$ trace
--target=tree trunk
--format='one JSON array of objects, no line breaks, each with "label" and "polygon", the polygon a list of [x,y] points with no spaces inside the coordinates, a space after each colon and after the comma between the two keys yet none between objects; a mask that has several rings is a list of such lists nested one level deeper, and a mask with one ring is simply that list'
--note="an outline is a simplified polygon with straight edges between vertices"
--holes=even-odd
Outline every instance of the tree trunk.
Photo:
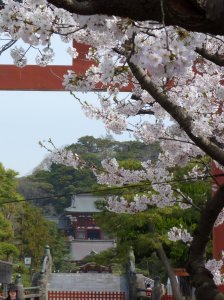
[{"label": "tree trunk", "polygon": [[202,212],[198,227],[194,234],[192,244],[190,248],[188,264],[187,269],[192,279],[192,285],[196,288],[195,295],[197,300],[224,300],[224,295],[217,288],[213,280],[213,276],[205,267],[205,249],[207,244],[210,239],[212,230],[217,217],[222,209],[224,205],[224,187],[220,187],[216,193],[214,197],[207,202],[205,207]]},{"label": "tree trunk", "polygon": [[103,15],[123,17],[141,21],[155,21],[161,23],[164,18],[165,24],[168,25],[180,26],[188,30],[202,32],[217,35],[224,35],[224,23],[222,17],[224,13],[224,0],[144,0],[66,0],[48,0],[48,2],[60,8],[62,8],[72,13],[83,15]]},{"label": "tree trunk", "polygon": [[170,280],[171,285],[173,294],[175,298],[175,300],[183,300],[183,298],[181,294],[179,286],[177,282],[175,274],[173,270],[173,269],[170,264],[163,248],[161,244],[161,247],[157,249],[157,254],[159,257],[165,268],[167,273]]}]

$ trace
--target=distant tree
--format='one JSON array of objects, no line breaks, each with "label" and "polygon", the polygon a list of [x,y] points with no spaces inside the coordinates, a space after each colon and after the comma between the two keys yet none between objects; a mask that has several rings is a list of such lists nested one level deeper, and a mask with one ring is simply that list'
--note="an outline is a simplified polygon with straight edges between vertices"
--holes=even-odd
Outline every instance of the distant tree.
[{"label": "distant tree", "polygon": [[32,258],[32,266],[36,271],[41,264],[45,246],[47,244],[52,246],[55,242],[57,237],[56,231],[52,228],[54,228],[55,224],[47,220],[43,215],[41,210],[35,206],[27,203],[24,203],[21,210],[17,215],[17,222],[16,237],[19,244],[18,245],[21,255],[21,259],[27,256]]},{"label": "distant tree", "polygon": [[[126,164],[132,165],[136,164],[139,165],[136,160],[140,158],[143,160],[150,159],[155,160],[159,152],[159,148],[157,144],[145,145],[141,142],[133,141],[122,142],[116,141],[110,135],[100,138],[95,138],[92,136],[85,136],[78,139],[77,143],[67,146],[67,149],[79,154],[82,159],[87,163],[86,166],[81,169],[76,169],[59,164],[49,163],[51,155],[46,159],[48,163],[48,168],[43,167],[41,170],[40,165],[30,176],[24,177],[18,179],[18,191],[26,198],[37,198],[39,199],[32,202],[44,208],[44,211],[50,214],[60,214],[63,212],[64,208],[69,206],[72,194],[88,191],[94,190],[98,188],[96,178],[92,173],[91,166],[95,166],[101,169],[101,160],[109,156],[111,157],[115,156],[119,161],[123,161],[122,165]],[[45,196],[53,197],[41,200],[41,197],[47,197]],[[58,197],[53,196],[58,195]]]},{"label": "distant tree", "polygon": [[17,204],[19,204],[19,201],[23,199],[21,195],[17,192],[16,187],[17,186],[16,177],[17,173],[10,169],[6,170],[0,162],[0,259],[11,260],[19,256],[19,251],[14,239],[15,237],[14,233],[15,225],[15,214],[17,210]]}]

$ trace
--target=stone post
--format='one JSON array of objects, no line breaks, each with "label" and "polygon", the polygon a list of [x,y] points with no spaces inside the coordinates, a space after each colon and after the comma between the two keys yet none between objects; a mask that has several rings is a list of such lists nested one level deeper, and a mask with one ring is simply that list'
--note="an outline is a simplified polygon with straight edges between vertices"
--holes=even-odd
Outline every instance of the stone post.
[{"label": "stone post", "polygon": [[[44,259],[43,263],[43,267],[42,272],[46,272],[47,274],[47,276],[51,274],[49,273],[52,273],[52,257],[50,252],[50,248],[47,244],[45,247]],[[45,257],[46,259],[46,265],[45,262]]]},{"label": "stone post", "polygon": [[47,285],[49,277],[52,271],[52,259],[50,251],[50,248],[47,244],[45,247],[45,251],[43,259],[42,272],[41,270],[40,276],[39,283],[38,281],[40,288],[40,300],[46,300],[47,298]]},{"label": "stone post", "polygon": [[135,265],[135,257],[133,249],[133,247],[130,247],[128,255],[129,259],[128,264],[127,277],[128,275],[129,294],[129,300],[135,300],[136,298],[137,287],[136,286],[137,279]]},{"label": "stone post", "polygon": [[161,284],[160,279],[159,277],[155,277],[154,282],[154,286],[152,290],[152,300],[161,300],[162,298],[163,293],[162,289],[162,285]]},{"label": "stone post", "polygon": [[6,298],[7,298],[7,284],[5,283],[1,284],[3,285],[3,297]]},{"label": "stone post", "polygon": [[21,281],[21,275],[19,274],[16,275],[15,284],[18,290],[17,293],[19,299],[23,300],[24,298],[24,290],[23,285]]},{"label": "stone post", "polygon": [[41,273],[40,276],[39,283],[40,289],[39,287],[40,291],[40,300],[46,300],[47,298],[46,284],[47,285],[45,274]]}]

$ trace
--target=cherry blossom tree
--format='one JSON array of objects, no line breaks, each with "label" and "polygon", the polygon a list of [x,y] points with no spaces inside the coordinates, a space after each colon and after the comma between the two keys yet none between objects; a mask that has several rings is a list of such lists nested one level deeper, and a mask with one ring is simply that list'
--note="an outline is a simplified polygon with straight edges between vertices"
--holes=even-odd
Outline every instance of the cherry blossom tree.
[{"label": "cherry blossom tree", "polygon": [[[224,163],[223,137],[224,123],[223,99],[224,93],[223,77],[224,53],[224,27],[222,17],[224,9],[224,1],[188,0],[143,0],[139,1],[113,0],[88,0],[84,1],[70,0],[65,1],[25,0],[21,3],[7,0],[0,14],[1,39],[5,40],[0,53],[9,49],[16,65],[23,68],[27,62],[26,55],[29,49],[41,47],[36,58],[37,63],[41,66],[45,66],[54,58],[54,50],[51,46],[51,39],[54,34],[58,34],[65,43],[74,39],[78,42],[90,45],[87,58],[93,62],[85,74],[76,74],[71,71],[64,75],[63,83],[65,90],[69,90],[80,104],[87,117],[101,119],[108,131],[118,134],[128,130],[135,138],[146,143],[159,142],[161,151],[156,162],[142,162],[142,170],[126,170],[120,166],[116,160],[108,158],[102,162],[103,173],[93,168],[99,183],[114,186],[134,184],[141,182],[150,182],[152,189],[143,195],[136,195],[132,202],[114,197],[108,198],[108,208],[114,211],[133,213],[147,209],[151,206],[163,207],[177,205],[184,209],[195,205],[190,198],[179,190],[174,190],[172,184],[173,177],[172,169],[178,166],[182,167],[193,161],[199,163],[189,174],[190,179],[211,176],[207,163],[208,157],[222,170]],[[191,244],[189,258],[188,269],[195,287],[197,299],[224,299],[224,295],[219,292],[213,279],[218,283],[216,270],[221,266],[221,262],[209,262],[205,264],[204,252],[214,224],[218,225],[223,222],[224,215],[222,211],[223,207],[224,188],[220,186],[214,198],[206,202],[201,211],[201,219],[193,238],[182,228],[172,228],[169,234],[171,239],[179,235],[181,239]],[[78,100],[76,91],[86,92],[100,89],[107,89],[107,94],[99,93],[99,106],[94,106],[91,102]],[[75,167],[86,163],[71,153],[55,153],[55,160]],[[27,48],[17,47],[15,42],[20,39],[29,44]],[[127,87],[131,95],[123,96],[119,94],[120,89]],[[77,49],[69,47],[68,52],[74,57],[78,56]],[[138,119],[133,124],[132,119]]]}]

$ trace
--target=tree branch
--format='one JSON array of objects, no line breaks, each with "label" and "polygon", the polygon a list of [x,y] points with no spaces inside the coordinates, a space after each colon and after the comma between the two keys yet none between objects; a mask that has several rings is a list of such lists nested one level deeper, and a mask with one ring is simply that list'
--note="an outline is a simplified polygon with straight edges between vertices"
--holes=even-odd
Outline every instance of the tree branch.
[{"label": "tree branch", "polygon": [[7,50],[14,45],[17,41],[18,40],[10,40],[9,42],[4,45],[0,48],[0,55],[5,51]]},{"label": "tree branch", "polygon": [[206,49],[202,48],[196,48],[195,52],[196,52],[206,59],[214,63],[219,66],[224,66],[224,55],[214,54],[210,54]]},{"label": "tree branch", "polygon": [[159,257],[164,266],[170,280],[172,288],[173,293],[176,300],[182,300],[184,299],[181,294],[180,291],[173,268],[172,268],[164,250],[162,244],[161,245],[156,251]]},{"label": "tree branch", "polygon": [[64,1],[58,0],[49,0],[48,2],[52,4],[57,7],[62,8],[72,13],[80,14],[81,15],[92,15],[97,14],[97,5],[96,1],[86,0],[87,1],[71,0],[62,0]]},{"label": "tree branch", "polygon": [[210,140],[208,137],[202,136],[201,137],[200,133],[196,136],[193,132],[192,118],[188,114],[186,110],[172,102],[167,95],[159,91],[155,84],[153,83],[151,79],[142,68],[139,67],[128,61],[128,64],[133,74],[136,78],[141,86],[141,88],[145,90],[154,98],[156,102],[160,104],[176,121],[189,137],[195,144],[197,146],[201,149],[213,159],[220,163],[222,165],[224,165],[224,153],[223,149]]},{"label": "tree branch", "polygon": [[137,114],[140,115],[154,115],[155,114],[152,110],[148,109],[140,109]]},{"label": "tree branch", "polygon": [[168,25],[180,26],[188,30],[214,34],[216,35],[220,35],[224,34],[224,24],[222,17],[224,13],[223,0],[204,0],[203,2],[198,0],[163,0],[163,14],[161,11],[161,3],[157,0],[133,0],[129,1],[125,0],[54,0],[48,0],[48,2],[60,8],[62,8],[72,13],[83,15],[93,15],[97,14],[122,17],[140,21],[155,21],[159,23],[163,22]]}]

